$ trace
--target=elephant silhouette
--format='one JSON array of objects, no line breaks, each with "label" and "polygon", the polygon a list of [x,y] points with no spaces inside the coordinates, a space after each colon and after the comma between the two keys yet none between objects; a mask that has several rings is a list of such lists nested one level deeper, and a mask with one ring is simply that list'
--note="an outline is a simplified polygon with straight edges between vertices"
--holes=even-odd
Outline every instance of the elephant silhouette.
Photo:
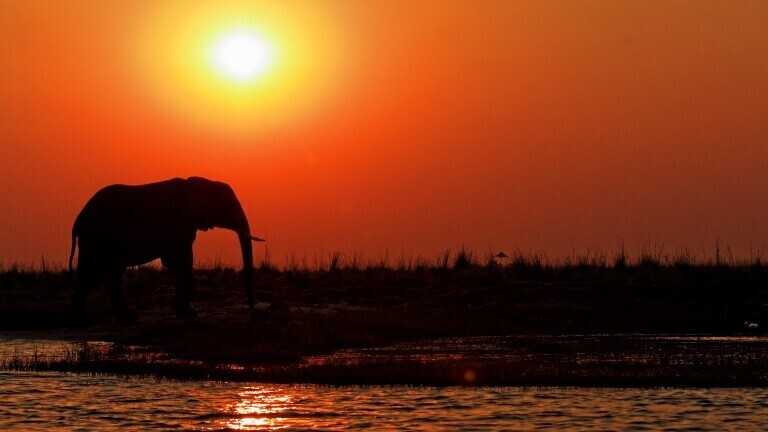
[{"label": "elephant silhouette", "polygon": [[70,308],[76,319],[82,319],[86,296],[93,286],[104,282],[108,288],[113,313],[118,322],[127,323],[134,321],[138,315],[126,306],[122,291],[122,276],[127,267],[143,264],[159,258],[164,266],[175,276],[176,289],[173,307],[178,318],[195,317],[196,313],[189,304],[195,292],[195,281],[193,275],[193,246],[197,230],[205,231],[216,227],[232,230],[238,235],[243,261],[243,277],[250,313],[253,313],[253,254],[251,241],[264,241],[251,235],[247,218],[237,196],[228,184],[199,177],[191,177],[186,179],[178,178],[142,185],[127,185],[117,184],[104,187],[91,198],[80,212],[73,225],[69,269],[72,273],[75,250],[79,245],[76,289]]}]

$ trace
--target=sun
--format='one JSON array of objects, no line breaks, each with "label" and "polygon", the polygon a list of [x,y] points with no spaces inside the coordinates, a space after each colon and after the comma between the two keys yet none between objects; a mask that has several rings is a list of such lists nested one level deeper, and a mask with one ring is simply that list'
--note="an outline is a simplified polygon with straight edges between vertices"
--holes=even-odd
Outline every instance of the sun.
[{"label": "sun", "polygon": [[147,99],[158,102],[152,107],[162,116],[167,116],[182,130],[198,131],[236,139],[288,129],[300,123],[309,121],[331,103],[338,94],[338,82],[345,82],[348,36],[342,36],[332,14],[319,2],[302,3],[294,8],[279,2],[266,2],[247,0],[236,0],[227,2],[181,1],[151,2],[158,5],[148,12],[144,22],[136,27],[138,33],[135,38],[124,38],[130,42],[125,66],[136,73],[127,74],[136,80],[137,89]]},{"label": "sun", "polygon": [[217,38],[212,45],[211,54],[212,65],[218,73],[235,82],[248,82],[253,81],[263,76],[275,65],[275,50],[270,41],[253,31],[239,29],[228,31]]}]

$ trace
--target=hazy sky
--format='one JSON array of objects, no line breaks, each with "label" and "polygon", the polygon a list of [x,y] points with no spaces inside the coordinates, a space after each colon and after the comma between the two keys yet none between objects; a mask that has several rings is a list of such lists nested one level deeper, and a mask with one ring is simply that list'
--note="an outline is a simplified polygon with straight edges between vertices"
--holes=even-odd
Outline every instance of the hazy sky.
[{"label": "hazy sky", "polygon": [[[291,254],[312,260],[334,251],[353,252],[376,259],[382,254],[433,257],[443,250],[465,246],[481,253],[519,250],[557,256],[598,248],[611,253],[624,244],[630,253],[661,242],[669,253],[685,246],[699,255],[712,254],[716,240],[740,256],[762,253],[768,235],[768,1],[693,1],[578,1],[308,1],[258,2],[11,0],[0,2],[0,226],[0,263],[64,262],[68,256],[71,226],[79,210],[96,190],[111,183],[138,184],[194,174],[231,183],[246,210],[254,233],[267,238],[270,253],[277,262]],[[237,82],[221,75],[210,61],[210,44],[232,29],[245,29],[263,36],[275,50],[272,69],[253,81]],[[197,259],[237,262],[239,251],[235,234],[216,231],[198,235]]]}]

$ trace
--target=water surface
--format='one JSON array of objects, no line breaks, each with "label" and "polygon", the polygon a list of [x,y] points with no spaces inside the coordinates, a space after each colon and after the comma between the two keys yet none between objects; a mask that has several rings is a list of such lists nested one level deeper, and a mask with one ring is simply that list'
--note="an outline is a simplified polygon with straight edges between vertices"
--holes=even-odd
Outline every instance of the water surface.
[{"label": "water surface", "polygon": [[[0,430],[44,431],[53,429],[70,430],[257,430],[354,429],[373,427],[377,429],[514,430],[565,428],[569,429],[638,430],[768,430],[768,388],[666,389],[636,389],[618,388],[584,389],[499,387],[344,387],[203,381],[191,382],[66,373],[10,372],[0,372]],[[361,362],[391,361],[406,357],[424,362],[447,361],[458,358],[484,358],[513,353],[514,349],[503,349],[514,337],[452,338],[372,349],[342,350],[332,355],[309,357],[307,363],[355,364]],[[675,345],[718,354],[736,344],[744,357],[763,356],[765,337],[729,337],[647,336],[654,344],[674,341]],[[0,338],[0,356],[31,357],[76,355],[78,345],[57,341],[27,340],[6,336]],[[88,342],[95,348],[113,346],[102,342]]]},{"label": "water surface", "polygon": [[482,388],[342,387],[240,383],[159,381],[153,379],[78,375],[62,373],[0,372],[0,429],[42,431],[52,429],[107,431],[119,429],[142,430],[283,430],[317,428],[321,430],[372,427],[379,429],[523,430],[556,428],[627,430],[714,430],[735,429],[768,430],[768,389],[566,389]]}]

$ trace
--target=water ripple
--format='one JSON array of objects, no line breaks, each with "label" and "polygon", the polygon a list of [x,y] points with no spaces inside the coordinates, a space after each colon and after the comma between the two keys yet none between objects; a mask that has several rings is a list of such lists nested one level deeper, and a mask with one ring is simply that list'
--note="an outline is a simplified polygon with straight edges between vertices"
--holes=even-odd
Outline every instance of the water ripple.
[{"label": "water ripple", "polygon": [[71,374],[18,372],[0,374],[0,429],[20,429],[34,431],[57,429],[102,431],[120,428],[135,430],[156,430],[175,429],[194,430],[353,429],[366,428],[408,430],[434,429],[477,430],[543,430],[555,428],[577,430],[710,430],[735,429],[768,430],[768,389],[568,389],[472,388],[325,387],[319,386],[216,383],[161,382],[151,379],[104,377],[84,377]]},{"label": "water ripple", "polygon": [[[46,431],[51,429],[101,431],[120,429],[133,430],[253,430],[360,429],[365,428],[399,430],[542,430],[557,429],[582,430],[768,430],[768,388],[700,389],[574,389],[366,387],[329,387],[305,385],[271,385],[252,383],[188,382],[159,382],[153,379],[94,376],[59,373],[0,372],[0,430]],[[27,352],[23,342],[2,340],[0,352]],[[62,348],[61,343],[51,343],[51,348],[35,348],[39,353]]]}]

